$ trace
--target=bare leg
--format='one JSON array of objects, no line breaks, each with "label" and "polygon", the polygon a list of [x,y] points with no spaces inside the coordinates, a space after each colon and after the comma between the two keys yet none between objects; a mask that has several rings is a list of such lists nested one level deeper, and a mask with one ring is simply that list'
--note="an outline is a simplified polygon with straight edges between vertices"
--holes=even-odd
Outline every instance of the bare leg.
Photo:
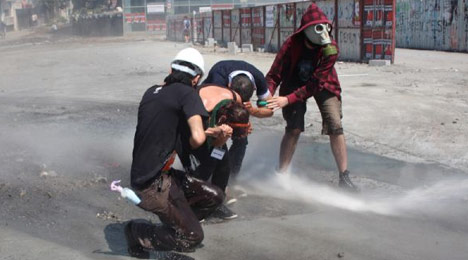
[{"label": "bare leg", "polygon": [[281,143],[279,159],[279,172],[283,173],[287,170],[289,166],[295,151],[297,143],[301,133],[301,129],[295,129],[289,130],[287,129],[284,135]]},{"label": "bare leg", "polygon": [[339,172],[339,186],[351,192],[359,192],[359,188],[352,182],[349,176],[349,172],[347,169],[347,153],[345,139],[343,134],[339,135],[330,135],[330,142],[332,150]]},{"label": "bare leg", "polygon": [[347,170],[347,165],[348,161],[347,154],[345,139],[343,134],[339,134],[341,135],[330,135],[330,142],[332,151],[339,171],[341,173]]}]

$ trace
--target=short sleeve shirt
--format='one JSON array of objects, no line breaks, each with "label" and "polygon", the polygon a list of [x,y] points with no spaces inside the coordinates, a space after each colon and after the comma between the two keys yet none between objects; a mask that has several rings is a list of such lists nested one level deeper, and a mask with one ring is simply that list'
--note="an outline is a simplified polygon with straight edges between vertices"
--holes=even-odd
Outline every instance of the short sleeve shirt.
[{"label": "short sleeve shirt", "polygon": [[138,121],[134,141],[133,159],[131,170],[131,186],[137,189],[141,189],[147,185],[161,174],[161,170],[172,153],[175,149],[177,140],[180,140],[181,136],[190,136],[190,132],[187,121],[191,116],[198,115],[208,118],[208,114],[196,90],[189,86],[179,83],[174,83],[166,86],[153,86],[146,91],[140,103],[138,114]]},{"label": "short sleeve shirt", "polygon": [[244,61],[236,60],[225,60],[217,63],[211,68],[203,84],[207,84],[212,83],[218,85],[227,87],[229,82],[229,76],[232,72],[237,71],[246,71],[250,73],[254,77],[256,88],[257,88],[256,93],[258,99],[265,99],[269,94],[269,92],[265,78],[262,72],[260,71],[254,66]]}]

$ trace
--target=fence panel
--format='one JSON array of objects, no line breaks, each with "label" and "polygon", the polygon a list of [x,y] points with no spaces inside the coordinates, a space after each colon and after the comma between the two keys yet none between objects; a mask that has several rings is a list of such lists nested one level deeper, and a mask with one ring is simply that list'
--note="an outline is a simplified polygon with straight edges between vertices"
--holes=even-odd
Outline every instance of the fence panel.
[{"label": "fence panel", "polygon": [[[326,0],[322,1],[317,1],[316,3],[318,7],[322,10],[327,17],[332,23],[333,27],[335,28],[337,27],[335,15],[336,15],[335,6],[335,0]],[[339,2],[343,0],[338,1]]]},{"label": "fence panel", "polygon": [[164,3],[160,2],[155,2],[152,0],[147,0],[146,5],[146,30],[148,33],[155,34],[160,34],[166,31],[166,24],[165,19],[166,15],[165,10]]},{"label": "fence panel", "polygon": [[399,0],[396,6],[397,26],[396,42],[399,47],[407,48],[430,49],[468,52],[468,1],[464,0],[445,1],[435,0],[418,1],[412,0]]},{"label": "fence panel", "polygon": [[194,32],[195,36],[194,40],[199,43],[202,44],[204,44],[205,38],[204,33],[204,29],[203,18],[199,13],[194,19]]},{"label": "fence panel", "polygon": [[280,44],[281,44],[291,35],[292,35],[295,30],[295,4],[293,3],[289,3],[287,4],[283,4],[279,5],[279,10],[280,16],[279,14],[280,19],[279,23],[280,33]]},{"label": "fence panel", "polygon": [[223,10],[222,13],[222,18],[223,34],[222,41],[223,45],[227,45],[228,44],[226,43],[231,41],[231,11],[229,10]]},{"label": "fence panel", "polygon": [[183,20],[185,19],[181,18],[183,19],[179,19],[176,24],[176,32],[177,30],[176,39],[178,41],[185,41],[184,32],[183,34],[184,28],[184,24]]},{"label": "fence panel", "polygon": [[142,32],[146,31],[146,7],[144,6],[139,6],[135,7],[128,7],[124,8],[124,27],[123,25],[124,32],[130,33],[133,32]]},{"label": "fence panel", "polygon": [[204,40],[208,39],[206,38],[212,38],[213,36],[213,34],[212,29],[213,31],[212,18],[211,13],[206,13],[203,18],[203,26]]},{"label": "fence panel", "polygon": [[231,11],[231,42],[236,42],[237,45],[240,46],[240,14],[239,9],[235,9]]},{"label": "fence panel", "polygon": [[249,8],[243,8],[245,9],[240,9],[241,29],[240,28],[241,35],[241,39],[240,44],[251,44],[252,42],[252,34],[251,36],[252,30],[252,16],[251,9]]},{"label": "fence panel", "polygon": [[278,6],[274,5],[272,6],[266,6],[265,9],[265,50],[271,52],[275,52],[279,50],[279,46],[278,33],[279,24],[278,13]]},{"label": "fence panel", "polygon": [[394,18],[394,12],[393,12],[395,3],[394,0],[364,0],[362,33],[364,53],[362,58],[365,60],[374,59],[385,59],[390,60],[393,62],[395,46],[394,41],[395,23]]},{"label": "fence panel", "polygon": [[[196,15],[193,20],[195,35],[194,40],[203,44],[207,38],[214,37],[218,43],[224,45],[228,42],[235,42],[239,46],[248,43],[252,43],[256,49],[265,47],[265,51],[276,52],[287,38],[299,27],[302,16],[309,6],[311,2],[297,2],[229,10],[215,11]],[[314,2],[321,8],[333,25],[334,29],[334,36],[340,48],[340,60],[365,61],[372,59],[387,59],[393,62],[395,43],[395,0],[323,0]],[[182,31],[182,17],[173,16],[168,20],[167,31],[168,39],[182,40],[183,36]],[[456,42],[452,41],[452,47],[466,48],[466,44],[460,41]],[[458,39],[462,37],[467,38],[468,32],[461,32],[457,29]],[[459,25],[461,21],[457,20],[452,23]]]},{"label": "fence panel", "polygon": [[213,17],[214,25],[213,23],[214,36],[213,38],[217,40],[219,42],[221,42],[223,37],[223,31],[222,24],[223,26],[222,17],[222,11],[220,10],[216,11],[213,11]]},{"label": "fence panel", "polygon": [[301,20],[303,15],[309,6],[311,4],[308,2],[298,2],[300,3],[296,3],[296,29],[301,27],[300,26]]},{"label": "fence panel", "polygon": [[337,42],[340,49],[340,57],[346,57],[345,60],[357,61],[361,61],[361,30],[360,13],[360,9],[359,0],[343,0],[338,2],[338,27]]},{"label": "fence panel", "polygon": [[264,13],[265,7],[255,7],[257,8],[252,8],[252,43],[255,49],[261,48],[265,48],[265,32]]}]

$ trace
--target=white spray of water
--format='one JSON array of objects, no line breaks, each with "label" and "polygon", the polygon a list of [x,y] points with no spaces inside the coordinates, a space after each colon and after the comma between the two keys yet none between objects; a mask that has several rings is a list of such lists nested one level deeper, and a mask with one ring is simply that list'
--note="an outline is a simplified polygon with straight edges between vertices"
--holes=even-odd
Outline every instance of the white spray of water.
[{"label": "white spray of water", "polygon": [[265,180],[251,182],[253,188],[251,192],[262,195],[284,199],[303,201],[309,203],[318,203],[355,212],[367,212],[385,215],[399,215],[410,214],[413,212],[433,212],[450,204],[450,202],[461,201],[465,203],[468,201],[468,179],[462,180],[444,180],[430,186],[418,188],[404,192],[400,195],[388,195],[387,197],[371,198],[367,198],[361,194],[355,195],[343,192],[328,186],[319,184],[294,176],[280,176],[282,175]]}]

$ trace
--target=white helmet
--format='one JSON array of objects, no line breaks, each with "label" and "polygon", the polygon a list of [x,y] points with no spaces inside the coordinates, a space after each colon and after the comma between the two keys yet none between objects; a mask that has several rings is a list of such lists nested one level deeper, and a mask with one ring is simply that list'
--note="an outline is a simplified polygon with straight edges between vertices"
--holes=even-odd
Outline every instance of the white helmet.
[{"label": "white helmet", "polygon": [[[204,67],[204,60],[200,52],[197,50],[193,48],[186,48],[182,50],[181,50],[175,57],[171,63],[172,68],[180,71],[185,72],[193,76],[199,75],[203,76],[205,72]],[[180,62],[187,62],[195,66],[195,70],[186,66],[185,67],[182,63],[181,65]]]}]

